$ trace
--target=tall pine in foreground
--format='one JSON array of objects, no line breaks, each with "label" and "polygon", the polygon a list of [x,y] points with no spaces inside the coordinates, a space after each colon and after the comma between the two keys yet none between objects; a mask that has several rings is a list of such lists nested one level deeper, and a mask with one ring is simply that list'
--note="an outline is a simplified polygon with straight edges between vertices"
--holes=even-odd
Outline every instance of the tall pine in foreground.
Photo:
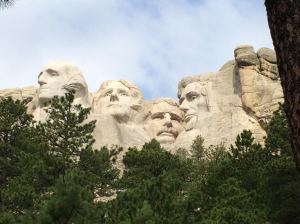
[{"label": "tall pine in foreground", "polygon": [[51,188],[51,196],[44,200],[37,215],[33,215],[34,222],[47,223],[94,223],[93,218],[97,208],[96,202],[100,197],[112,195],[114,184],[118,177],[118,172],[113,166],[111,161],[114,154],[104,147],[99,150],[95,150],[92,146],[95,140],[92,135],[95,125],[95,121],[87,121],[90,112],[90,108],[84,108],[80,105],[74,105],[74,92],[69,92],[62,98],[55,97],[50,101],[50,106],[47,110],[49,119],[44,123],[40,123],[37,127],[47,144],[49,176],[53,176],[54,182]]},{"label": "tall pine in foreground", "polygon": [[[21,215],[25,209],[34,205],[34,200],[37,200],[36,190],[31,176],[30,180],[24,177],[24,172],[26,171],[30,174],[30,170],[26,170],[28,165],[29,163],[33,161],[35,147],[33,145],[34,139],[36,135],[33,128],[31,127],[32,117],[26,113],[27,108],[25,107],[26,102],[15,101],[10,98],[0,100],[0,223],[2,218],[8,216],[4,214],[17,215]],[[34,161],[38,164],[38,160]]]},{"label": "tall pine in foreground", "polygon": [[[65,97],[56,97],[50,102],[48,107],[49,119],[44,123],[36,123],[32,121],[32,117],[26,114],[26,108],[24,103],[10,99],[0,101],[0,163],[1,167],[0,210],[0,223],[13,223],[17,222],[24,223],[65,223],[64,219],[69,220],[73,223],[94,223],[95,214],[101,214],[102,202],[98,202],[100,197],[112,195],[118,172],[113,166],[112,159],[116,154],[104,147],[97,151],[91,147],[94,141],[92,134],[95,122],[86,120],[91,109],[81,107],[81,105],[73,105],[73,92],[68,92]],[[101,221],[101,216],[96,218]]]},{"label": "tall pine in foreground", "polygon": [[290,131],[283,105],[280,105],[279,110],[275,112],[267,128],[266,149],[269,155],[269,159],[265,167],[265,174],[264,178],[265,182],[265,190],[264,194],[268,203],[271,213],[270,211],[271,222],[292,224],[300,223],[300,176],[295,167],[294,158],[290,141]]},{"label": "tall pine in foreground", "polygon": [[80,105],[73,105],[74,99],[74,92],[68,92],[64,97],[60,97],[55,96],[50,102],[50,107],[46,111],[48,114],[48,118],[46,122],[40,123],[37,127],[41,135],[47,143],[48,151],[55,159],[53,162],[53,167],[54,175],[64,174],[67,168],[71,168],[73,164],[77,164],[81,151],[92,149],[92,145],[95,141],[92,135],[92,133],[95,127],[95,121],[86,122],[91,109],[89,108],[84,108]]}]

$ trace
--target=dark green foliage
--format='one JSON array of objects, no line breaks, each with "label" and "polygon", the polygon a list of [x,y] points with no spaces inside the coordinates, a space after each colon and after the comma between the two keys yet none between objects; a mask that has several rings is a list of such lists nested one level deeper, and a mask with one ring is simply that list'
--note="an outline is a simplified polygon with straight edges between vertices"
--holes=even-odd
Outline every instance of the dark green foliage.
[{"label": "dark green foliage", "polygon": [[222,146],[208,148],[210,150],[204,176],[198,181],[196,181],[193,190],[189,193],[188,200],[193,212],[191,213],[194,218],[194,222],[207,223],[262,223],[267,220],[267,216],[265,206],[261,201],[261,197],[256,191],[260,183],[260,175],[257,171],[257,157],[262,151],[262,147],[254,142],[251,132],[245,130],[237,139],[236,143],[227,153]]},{"label": "dark green foliage", "polygon": [[86,223],[92,223],[92,215],[91,211],[93,211],[93,195],[91,191],[85,187],[82,180],[81,180],[84,175],[77,168],[72,170],[68,170],[64,176],[60,176],[54,188],[51,196],[49,200],[45,201],[34,223],[48,224],[57,223],[79,223],[77,224]]},{"label": "dark green foliage", "polygon": [[[49,119],[44,123],[32,123],[32,117],[26,114],[25,103],[8,99],[0,100],[0,223],[79,223],[138,224],[143,223],[154,224],[209,223],[300,223],[300,180],[293,161],[289,140],[289,131],[282,108],[275,113],[268,126],[265,146],[256,143],[250,131],[243,131],[237,138],[235,144],[228,149],[221,145],[204,148],[204,139],[199,136],[194,140],[189,159],[183,148],[181,154],[173,155],[167,151],[155,140],[145,144],[142,149],[131,148],[123,158],[125,169],[122,177],[118,178],[119,172],[112,166],[120,150],[119,148],[94,150],[92,146],[94,140],[91,134],[95,125],[94,121],[87,122],[90,109],[83,108],[79,105],[73,105],[73,93],[69,92],[64,98],[54,98],[48,107]],[[110,197],[109,202],[100,202]]]},{"label": "dark green foliage", "polygon": [[269,153],[270,158],[265,169],[266,173],[265,178],[266,186],[266,190],[265,194],[268,198],[270,210],[272,211],[271,216],[273,222],[284,223],[300,223],[300,177],[295,168],[295,164],[293,160],[293,156],[289,136],[290,132],[288,126],[286,117],[284,112],[283,105],[280,106],[279,110],[275,112],[273,117],[270,122],[267,130],[266,147]]},{"label": "dark green foliage", "polygon": [[100,150],[93,150],[87,149],[81,151],[80,158],[78,165],[79,169],[85,173],[83,179],[85,186],[89,187],[90,190],[95,193],[95,197],[107,196],[111,195],[112,191],[115,187],[115,183],[117,179],[119,174],[118,170],[113,167],[111,161],[114,154],[105,147]]},{"label": "dark green foliage", "polygon": [[24,177],[24,171],[28,166],[27,162],[33,162],[35,148],[32,144],[34,141],[35,131],[30,125],[32,121],[32,117],[26,113],[25,102],[18,101],[14,102],[11,98],[0,100],[0,203],[0,211],[5,212],[11,212],[15,214],[22,214],[22,210],[27,207],[33,205],[33,201],[36,197],[35,189],[30,180]]},{"label": "dark green foliage", "polygon": [[194,140],[191,146],[191,157],[194,161],[199,162],[204,159],[205,153],[204,140],[201,136],[197,136]]},{"label": "dark green foliage", "polygon": [[264,206],[260,204],[255,200],[257,198],[255,191],[248,191],[242,188],[238,180],[234,178],[228,178],[222,185],[217,187],[217,195],[215,199],[215,205],[205,215],[204,213],[203,223],[211,223],[242,224],[240,223],[248,224],[265,223],[267,220],[266,214],[264,210]]},{"label": "dark green foliage", "polygon": [[[113,186],[118,177],[118,173],[111,163],[112,158],[116,155],[115,151],[110,151],[105,148],[99,150],[92,150],[93,138],[91,134],[96,122],[86,122],[90,109],[83,108],[79,105],[73,105],[73,92],[69,92],[65,97],[59,98],[55,97],[50,103],[48,108],[49,118],[46,123],[35,124],[30,116],[26,114],[25,104],[11,99],[5,99],[0,102],[0,163],[1,167],[0,210],[0,223],[12,223],[16,222],[25,223],[65,223],[64,220],[72,220],[72,223],[93,223],[92,219],[99,210],[94,201],[97,197],[111,195],[113,191]],[[75,208],[75,213],[69,214],[69,211]]]},{"label": "dark green foliage", "polygon": [[107,223],[141,223],[141,220],[146,223],[182,223],[185,218],[182,212],[182,203],[184,195],[185,183],[187,183],[191,170],[191,166],[188,160],[183,160],[178,156],[171,154],[161,147],[155,139],[144,145],[141,152],[134,148],[129,150],[123,160],[126,168],[123,176],[120,181],[120,185],[125,191],[119,193],[116,199],[108,204]]},{"label": "dark green foliage", "polygon": [[81,151],[91,149],[94,140],[92,135],[95,125],[95,121],[85,122],[90,112],[90,108],[84,108],[80,105],[73,105],[74,97],[74,92],[70,92],[65,95],[66,96],[61,98],[55,97],[50,102],[51,106],[46,110],[50,116],[45,123],[39,123],[37,128],[44,141],[47,142],[48,150],[54,159],[53,163],[54,175],[64,174],[65,170],[71,167],[72,165],[77,163]]},{"label": "dark green foliage", "polygon": [[276,154],[285,154],[289,156],[291,155],[291,154],[290,131],[288,125],[287,119],[284,110],[283,105],[280,104],[278,110],[274,112],[274,114],[268,125],[267,130],[267,137],[265,141],[266,145],[266,147],[271,153]]},{"label": "dark green foliage", "polygon": [[127,188],[136,186],[138,184],[142,181],[147,180],[153,177],[157,177],[166,173],[173,174],[183,179],[188,178],[189,168],[188,161],[180,160],[179,156],[175,156],[163,149],[157,141],[153,139],[152,141],[144,145],[141,151],[135,148],[130,148],[123,160],[126,169],[124,173],[124,176],[121,181],[121,184]]}]

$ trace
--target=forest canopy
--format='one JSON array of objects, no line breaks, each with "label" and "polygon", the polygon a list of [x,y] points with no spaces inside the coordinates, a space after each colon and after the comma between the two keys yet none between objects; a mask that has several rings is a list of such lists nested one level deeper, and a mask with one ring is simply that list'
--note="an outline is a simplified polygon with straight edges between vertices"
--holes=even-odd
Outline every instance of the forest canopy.
[{"label": "forest canopy", "polygon": [[94,140],[92,134],[96,121],[86,121],[91,110],[77,105],[73,105],[74,95],[71,91],[62,98],[54,97],[50,103],[47,122],[42,123],[33,121],[32,116],[26,113],[26,103],[7,98],[0,101],[0,223],[144,223],[267,223],[300,223],[300,179],[296,170],[289,141],[289,131],[282,105],[274,114],[268,125],[264,146],[256,143],[250,131],[245,130],[237,136],[235,144],[228,148],[220,145],[204,147],[204,139],[199,135],[193,142],[191,155],[183,149],[177,150],[177,154],[172,154],[166,150],[154,139],[140,148],[130,148],[123,158],[124,171],[118,170],[115,164],[116,158],[122,149],[118,147],[97,149],[93,148]]}]

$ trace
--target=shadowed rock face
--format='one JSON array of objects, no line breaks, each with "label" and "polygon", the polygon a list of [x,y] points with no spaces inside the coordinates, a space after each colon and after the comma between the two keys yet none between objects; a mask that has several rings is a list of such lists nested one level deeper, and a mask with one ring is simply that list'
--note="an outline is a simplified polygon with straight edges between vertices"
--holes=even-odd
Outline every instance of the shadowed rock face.
[{"label": "shadowed rock face", "polygon": [[284,101],[278,75],[276,57],[274,51],[266,48],[262,48],[255,52],[252,46],[245,45],[237,47],[234,51],[234,59],[224,64],[219,71],[211,73],[184,77],[178,84],[178,101],[168,98],[162,98],[151,101],[145,101],[139,88],[131,82],[124,80],[111,80],[103,82],[96,93],[90,94],[83,75],[77,67],[65,62],[53,62],[46,65],[40,73],[38,79],[39,87],[3,90],[0,91],[0,98],[10,96],[21,100],[29,98],[33,98],[28,111],[33,114],[36,120],[45,120],[44,104],[50,100],[54,95],[62,96],[70,89],[75,90],[75,104],[81,104],[85,107],[92,107],[92,112],[89,119],[97,121],[94,133],[97,148],[106,145],[119,145],[126,148],[132,146],[140,146],[154,137],[169,150],[181,147],[188,149],[197,135],[204,137],[206,145],[223,143],[227,146],[234,143],[236,136],[245,129],[251,130],[258,141],[262,143],[265,132],[264,128],[268,119],[278,107],[278,103]]},{"label": "shadowed rock face", "polygon": [[275,52],[270,49],[264,48],[259,49],[257,53],[255,53],[253,47],[249,46],[240,46],[235,49],[235,55],[237,70],[240,79],[241,99],[245,110],[259,121],[261,125],[265,125],[267,120],[272,114],[272,113],[278,106],[278,102],[283,102],[283,93],[280,85]]}]

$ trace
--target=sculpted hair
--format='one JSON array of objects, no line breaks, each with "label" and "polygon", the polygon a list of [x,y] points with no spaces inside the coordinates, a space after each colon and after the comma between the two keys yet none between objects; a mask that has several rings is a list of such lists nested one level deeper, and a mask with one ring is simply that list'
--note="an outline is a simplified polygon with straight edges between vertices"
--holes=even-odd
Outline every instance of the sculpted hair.
[{"label": "sculpted hair", "polygon": [[66,64],[64,68],[65,73],[67,76],[67,82],[64,88],[68,90],[73,90],[77,91],[86,90],[87,93],[88,86],[81,72],[78,67],[75,66],[70,64]]},{"label": "sculpted hair", "polygon": [[172,106],[176,106],[176,107],[180,106],[178,104],[174,99],[170,98],[159,98],[153,101],[153,105],[163,102],[165,102]]},{"label": "sculpted hair", "polygon": [[185,77],[179,82],[178,86],[178,90],[177,94],[178,98],[180,98],[182,93],[182,90],[188,85],[192,83],[196,82],[203,86],[206,86],[207,83],[213,81],[215,76],[215,73],[213,73],[209,72],[211,73],[206,73],[199,75],[189,76]]},{"label": "sculpted hair", "polygon": [[189,76],[184,78],[179,82],[178,87],[178,91],[177,95],[179,99],[181,96],[182,91],[185,87],[191,83],[197,82],[201,81],[201,77],[199,76]]},{"label": "sculpted hair", "polygon": [[208,74],[207,75],[195,76],[189,76],[184,78],[179,82],[178,87],[178,91],[177,95],[180,100],[183,89],[192,83],[197,83],[199,86],[199,94],[204,97],[206,102],[208,112],[209,111],[211,111],[213,107],[217,108],[217,105],[213,102],[210,99],[210,95],[207,89],[207,82],[208,84],[206,77],[209,77]]}]

